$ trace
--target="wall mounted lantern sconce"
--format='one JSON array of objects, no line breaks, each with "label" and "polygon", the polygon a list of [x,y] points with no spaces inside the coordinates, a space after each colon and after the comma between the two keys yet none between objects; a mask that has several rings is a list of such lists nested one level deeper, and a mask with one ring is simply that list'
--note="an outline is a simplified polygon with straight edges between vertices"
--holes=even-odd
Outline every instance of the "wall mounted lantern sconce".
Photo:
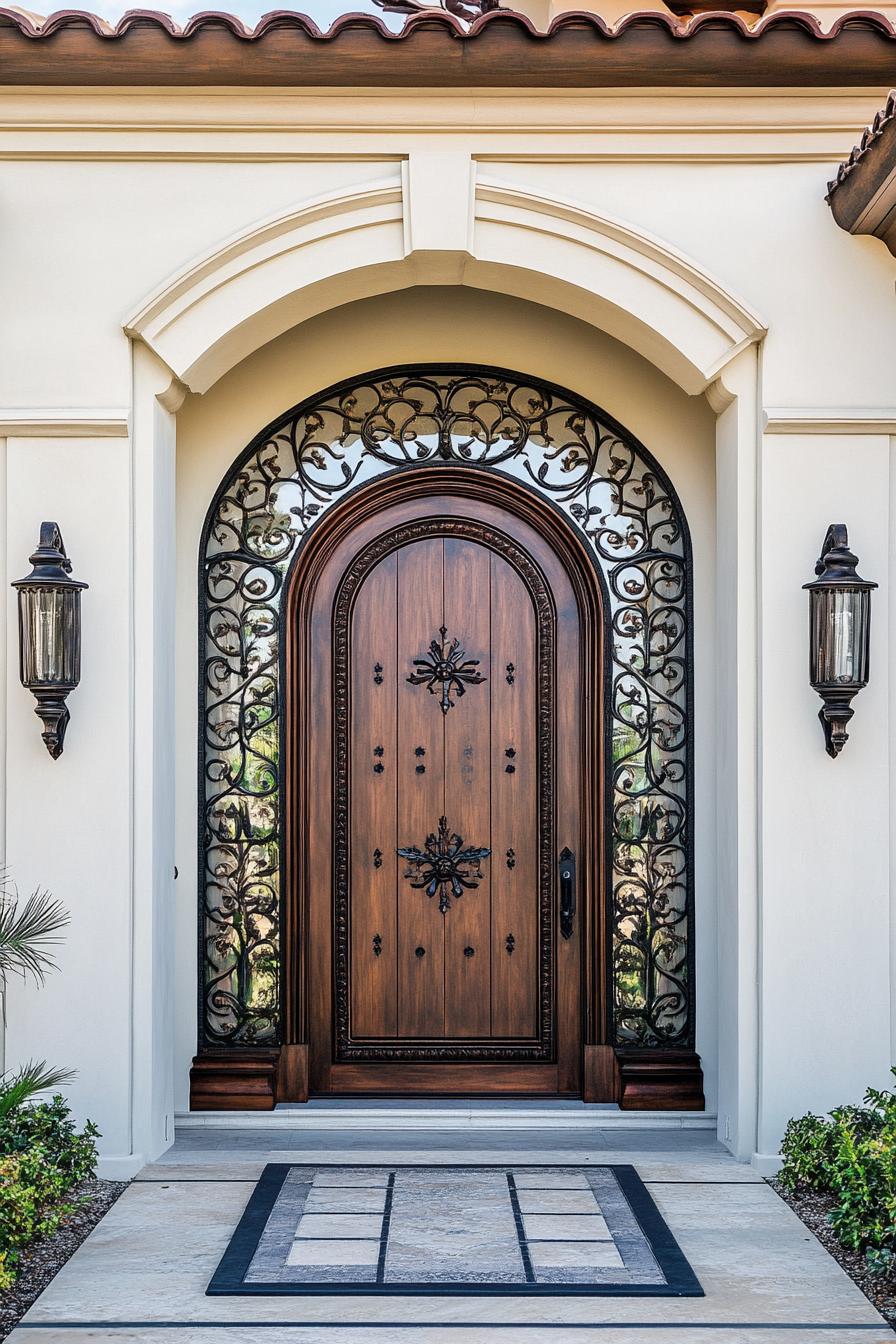
[{"label": "wall mounted lantern sconce", "polygon": [[857,573],[858,558],[849,550],[846,524],[829,525],[815,570],[817,578],[803,587],[810,593],[810,683],[825,702],[818,715],[824,731],[827,752],[833,759],[840,753],[848,738],[846,727],[853,715],[851,700],[868,682],[870,639],[870,593],[878,584],[860,579]]},{"label": "wall mounted lantern sconce", "polygon": [[56,760],[62,753],[65,733],[70,716],[65,702],[69,692],[76,688],[80,679],[81,635],[81,593],[88,585],[70,578],[71,566],[58,525],[54,522],[42,522],[38,548],[30,557],[33,572],[10,585],[18,591],[20,678],[23,686],[32,692],[38,702],[35,711],[44,724],[42,737],[51,756]]}]

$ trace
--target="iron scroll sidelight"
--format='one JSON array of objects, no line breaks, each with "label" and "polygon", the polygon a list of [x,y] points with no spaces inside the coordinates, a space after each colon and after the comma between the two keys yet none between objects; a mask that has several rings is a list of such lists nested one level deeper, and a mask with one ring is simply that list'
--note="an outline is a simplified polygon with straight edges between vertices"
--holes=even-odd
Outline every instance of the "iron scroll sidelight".
[{"label": "iron scroll sidelight", "polygon": [[673,489],[647,451],[610,417],[567,391],[502,371],[445,367],[389,370],[333,388],[290,412],[256,439],[238,459],[210,507],[200,553],[200,765],[201,1013],[203,1045],[276,1044],[280,1031],[281,759],[281,600],[289,568],[303,540],[326,510],[349,490],[393,470],[453,464],[500,472],[526,484],[564,513],[586,542],[604,589],[607,651],[608,779],[607,813],[612,853],[608,881],[613,1042],[621,1046],[693,1046],[691,798],[691,556],[686,523]]}]

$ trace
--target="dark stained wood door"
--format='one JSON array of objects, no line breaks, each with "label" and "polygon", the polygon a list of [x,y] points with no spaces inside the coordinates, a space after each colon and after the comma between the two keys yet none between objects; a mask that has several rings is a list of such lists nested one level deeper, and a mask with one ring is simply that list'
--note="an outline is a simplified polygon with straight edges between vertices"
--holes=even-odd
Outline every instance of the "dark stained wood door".
[{"label": "dark stained wood door", "polygon": [[500,508],[442,495],[391,509],[369,519],[335,548],[318,585],[313,612],[312,703],[319,708],[313,732],[308,898],[311,1091],[352,1093],[574,1093],[580,1091],[583,1011],[580,919],[562,936],[557,875],[560,850],[581,851],[583,782],[580,616],[566,572],[543,538]]},{"label": "dark stained wood door", "polygon": [[350,1008],[353,1036],[446,1041],[526,1039],[536,1035],[539,955],[535,686],[537,654],[533,605],[523,581],[507,560],[477,541],[438,535],[405,546],[379,563],[359,589],[352,618],[351,715]]}]

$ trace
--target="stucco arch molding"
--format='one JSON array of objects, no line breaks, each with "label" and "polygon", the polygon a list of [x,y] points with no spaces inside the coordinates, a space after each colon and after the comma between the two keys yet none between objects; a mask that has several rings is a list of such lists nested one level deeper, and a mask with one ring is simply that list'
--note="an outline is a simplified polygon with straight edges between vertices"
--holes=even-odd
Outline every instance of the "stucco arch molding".
[{"label": "stucco arch molding", "polygon": [[590,322],[640,352],[690,395],[705,391],[739,352],[765,335],[760,319],[693,262],[657,238],[566,199],[544,197],[516,185],[477,175],[471,161],[438,154],[431,163],[404,162],[394,176],[306,201],[237,234],[167,280],[126,320],[125,331],[148,345],[190,392],[203,393],[240,361],[283,332],[316,314],[352,301],[421,284],[460,284],[524,298]]}]

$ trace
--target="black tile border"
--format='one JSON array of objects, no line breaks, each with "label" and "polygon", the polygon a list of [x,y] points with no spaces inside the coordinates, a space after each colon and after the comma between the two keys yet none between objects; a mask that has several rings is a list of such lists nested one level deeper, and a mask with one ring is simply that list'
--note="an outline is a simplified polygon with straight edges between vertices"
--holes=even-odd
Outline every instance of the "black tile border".
[{"label": "black tile border", "polygon": [[[704,1290],[633,1165],[600,1164],[564,1165],[563,1170],[607,1170],[613,1174],[666,1279],[666,1284],[499,1283],[369,1283],[345,1281],[312,1283],[245,1282],[245,1277],[274,1205],[291,1170],[394,1171],[386,1163],[351,1163],[327,1164],[292,1162],[267,1164],[207,1288],[205,1296],[422,1296],[445,1297],[516,1296],[524,1298],[533,1296],[704,1297]],[[538,1172],[551,1168],[506,1162],[487,1164],[400,1164],[402,1170]]]},{"label": "black tile border", "polygon": [[255,1291],[255,1286],[243,1282],[277,1199],[288,1176],[292,1164],[267,1164],[261,1174],[232,1237],[206,1291],[207,1296],[227,1291],[226,1284],[244,1283],[242,1291],[249,1293]]},{"label": "black tile border", "polygon": [[531,1261],[531,1257],[522,1217],[514,1175],[512,1171],[506,1171],[506,1179],[514,1220],[518,1243],[526,1284],[531,1284],[536,1281]]},{"label": "black tile border", "polygon": [[636,1220],[640,1226],[659,1266],[670,1286],[674,1284],[681,1296],[705,1296],[703,1290],[690,1264],[681,1250],[669,1227],[633,1165],[625,1165],[611,1168]]},{"label": "black tile border", "polygon": [[[392,1205],[394,1192],[395,1172],[390,1172],[386,1188],[381,1227],[381,1232],[376,1275],[376,1284],[384,1283],[385,1263],[391,1221]],[[329,1186],[320,1188],[341,1188]]]}]

